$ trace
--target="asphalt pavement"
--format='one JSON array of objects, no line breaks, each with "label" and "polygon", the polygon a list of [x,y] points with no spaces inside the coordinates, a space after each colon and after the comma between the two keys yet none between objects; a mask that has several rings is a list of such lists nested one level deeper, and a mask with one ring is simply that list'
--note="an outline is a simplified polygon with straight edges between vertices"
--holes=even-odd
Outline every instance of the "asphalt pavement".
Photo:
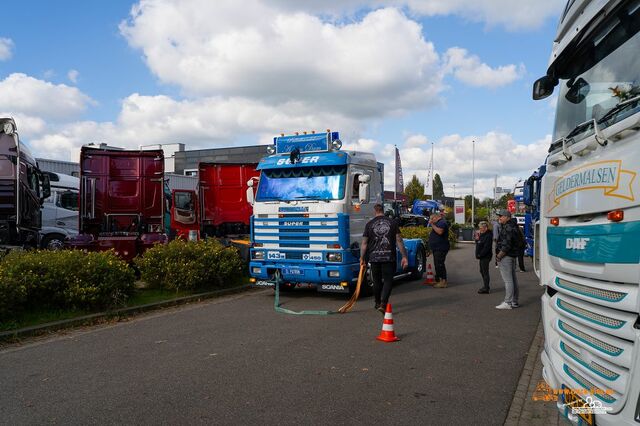
[{"label": "asphalt pavement", "polygon": [[[361,299],[349,314],[324,316],[298,316],[276,313],[273,308],[273,290],[267,289],[142,315],[130,321],[70,331],[55,337],[30,341],[0,349],[0,423],[13,424],[339,424],[504,424],[540,315],[540,289],[532,272],[520,273],[520,308],[508,311],[495,310],[505,294],[497,269],[492,268],[492,294],[476,294],[481,282],[472,245],[462,245],[447,258],[450,288],[436,289],[417,281],[400,281],[391,295],[396,332],[402,341],[388,344],[376,340],[382,325],[382,315],[373,309],[372,298]],[[343,296],[317,294],[313,291],[301,290],[282,295],[283,306],[291,310],[316,309],[337,310],[347,299]]]}]

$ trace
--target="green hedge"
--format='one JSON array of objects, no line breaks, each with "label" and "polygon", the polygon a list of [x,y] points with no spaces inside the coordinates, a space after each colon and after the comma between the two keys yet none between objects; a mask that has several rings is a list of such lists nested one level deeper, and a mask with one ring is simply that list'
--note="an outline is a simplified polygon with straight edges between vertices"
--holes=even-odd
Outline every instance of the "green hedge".
[{"label": "green hedge", "polygon": [[90,310],[107,309],[123,305],[134,289],[134,273],[128,265],[110,252],[84,253],[80,251],[12,251],[0,260],[0,319],[12,317],[24,310],[45,309],[69,309]]},{"label": "green hedge", "polygon": [[[410,239],[413,238],[421,238],[430,253],[429,242],[428,244],[429,235],[432,229],[431,227],[415,226],[408,227],[401,227],[400,229],[402,237]],[[451,249],[455,248],[458,240],[457,234],[450,228],[448,237],[450,244]]]},{"label": "green hedge", "polygon": [[141,277],[151,288],[176,291],[183,290],[208,290],[229,287],[237,283],[242,273],[242,261],[236,248],[230,247],[225,247],[215,240],[209,239],[203,241],[189,242],[182,240],[175,240],[165,245],[157,245],[146,251],[142,257],[135,260],[136,266],[140,269]]}]

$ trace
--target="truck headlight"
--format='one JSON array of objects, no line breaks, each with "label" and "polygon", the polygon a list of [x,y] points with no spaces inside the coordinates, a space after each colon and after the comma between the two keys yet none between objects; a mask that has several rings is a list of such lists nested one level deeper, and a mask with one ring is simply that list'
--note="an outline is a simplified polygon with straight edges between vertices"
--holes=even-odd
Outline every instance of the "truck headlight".
[{"label": "truck headlight", "polygon": [[335,278],[340,276],[340,271],[329,271],[328,274],[329,277]]},{"label": "truck headlight", "polygon": [[252,273],[255,274],[260,274],[261,272],[261,268],[259,267],[252,267]]},{"label": "truck headlight", "polygon": [[342,253],[336,252],[329,252],[331,253],[327,253],[327,261],[330,262],[342,262]]},{"label": "truck headlight", "polygon": [[259,260],[264,260],[264,251],[253,251],[252,254],[252,259]]}]

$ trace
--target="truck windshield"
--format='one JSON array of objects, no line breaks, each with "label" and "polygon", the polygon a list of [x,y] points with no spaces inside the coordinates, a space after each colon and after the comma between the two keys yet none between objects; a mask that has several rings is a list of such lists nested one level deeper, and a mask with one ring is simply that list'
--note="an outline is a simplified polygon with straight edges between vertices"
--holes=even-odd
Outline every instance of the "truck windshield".
[{"label": "truck windshield", "polygon": [[264,170],[261,175],[256,196],[256,201],[289,201],[306,199],[329,200],[336,200],[344,198],[346,174],[346,166],[333,166],[331,167],[310,167],[295,169],[284,169]]},{"label": "truck windshield", "polygon": [[593,126],[583,124],[595,119],[600,128],[605,128],[640,110],[640,57],[637,53],[640,48],[640,12],[639,1],[627,2],[628,7],[613,16],[609,23],[602,26],[592,33],[587,41],[564,58],[559,58],[556,74],[559,78],[560,90],[554,130],[554,142],[567,136],[577,140],[593,133]]}]

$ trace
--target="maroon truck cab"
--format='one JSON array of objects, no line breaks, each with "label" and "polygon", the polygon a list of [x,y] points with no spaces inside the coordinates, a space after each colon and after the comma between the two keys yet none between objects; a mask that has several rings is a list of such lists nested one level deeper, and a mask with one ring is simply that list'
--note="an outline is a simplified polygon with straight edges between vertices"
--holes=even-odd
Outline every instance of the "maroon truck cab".
[{"label": "maroon truck cab", "polygon": [[204,237],[225,236],[236,234],[249,234],[250,220],[253,210],[246,197],[247,183],[250,179],[258,179],[259,173],[256,169],[257,164],[233,164],[211,163],[199,163],[199,189],[201,233]]},{"label": "maroon truck cab", "polygon": [[70,241],[70,247],[92,251],[100,251],[112,249],[122,258],[129,261],[155,244],[168,242],[164,230],[164,196],[163,189],[164,167],[163,150],[125,150],[102,146],[82,146],[80,158],[80,196],[79,235]]}]

